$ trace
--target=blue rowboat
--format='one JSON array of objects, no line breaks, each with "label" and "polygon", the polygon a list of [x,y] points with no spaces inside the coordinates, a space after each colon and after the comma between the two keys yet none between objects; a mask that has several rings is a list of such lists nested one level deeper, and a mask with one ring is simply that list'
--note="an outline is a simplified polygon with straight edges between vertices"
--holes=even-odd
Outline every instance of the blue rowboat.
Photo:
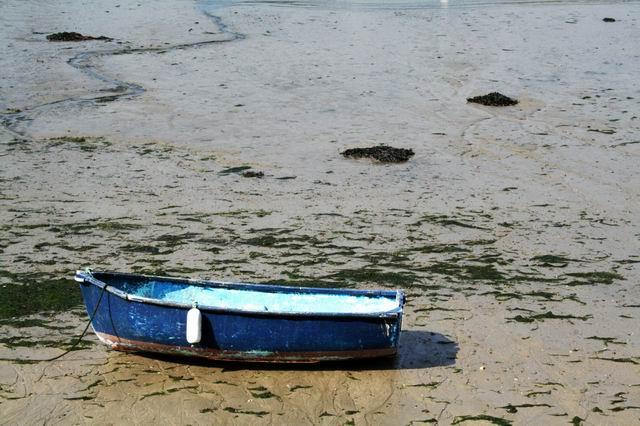
[{"label": "blue rowboat", "polygon": [[403,291],[360,290],[294,287],[194,280],[86,270],[77,272],[75,278],[79,283],[87,310],[92,319],[93,329],[100,340],[115,350],[153,352],[201,357],[216,360],[275,362],[315,362],[392,356],[396,354],[401,327],[404,299]]}]

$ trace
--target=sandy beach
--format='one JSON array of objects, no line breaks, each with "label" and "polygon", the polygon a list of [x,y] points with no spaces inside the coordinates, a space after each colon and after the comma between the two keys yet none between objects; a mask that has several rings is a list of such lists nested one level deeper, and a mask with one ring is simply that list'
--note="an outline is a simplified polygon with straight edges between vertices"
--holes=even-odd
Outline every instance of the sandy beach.
[{"label": "sandy beach", "polygon": [[[0,315],[0,424],[403,424],[469,424],[628,425],[640,423],[640,102],[639,2],[437,3],[268,2],[84,1],[39,2],[6,0],[0,4]],[[399,353],[395,360],[299,367],[211,363],[110,351],[90,332],[81,346],[56,363],[28,361],[56,356],[88,321],[72,272],[87,265],[99,269],[238,281],[362,288],[400,288],[408,294]],[[416,154],[406,163],[386,164],[342,158],[344,149],[383,144],[412,149]],[[466,98],[496,91],[520,100],[516,106],[497,108],[467,103]],[[110,37],[113,41],[48,42],[45,35],[63,31]],[[265,173],[261,179],[241,176],[246,169]]]}]

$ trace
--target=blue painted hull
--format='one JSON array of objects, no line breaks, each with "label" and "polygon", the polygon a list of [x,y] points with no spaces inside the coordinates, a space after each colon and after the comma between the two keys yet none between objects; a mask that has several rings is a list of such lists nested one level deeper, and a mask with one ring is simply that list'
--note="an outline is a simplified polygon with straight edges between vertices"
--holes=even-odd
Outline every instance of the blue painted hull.
[{"label": "blue painted hull", "polygon": [[[100,339],[115,350],[144,351],[203,357],[218,360],[235,360],[277,362],[312,362],[386,356],[396,354],[401,325],[404,296],[400,291],[368,291],[333,289],[315,289],[206,282],[113,273],[77,273],[76,280],[81,282],[80,286],[89,316],[95,311],[92,326]],[[265,297],[270,294],[323,295],[352,297],[383,298],[397,301],[397,307],[385,312],[359,313],[345,312],[270,312],[199,306],[202,316],[201,341],[193,345],[188,344],[186,336],[186,320],[190,305],[133,295],[128,291],[152,281],[155,286],[200,286],[204,289],[218,289],[265,291]]]}]

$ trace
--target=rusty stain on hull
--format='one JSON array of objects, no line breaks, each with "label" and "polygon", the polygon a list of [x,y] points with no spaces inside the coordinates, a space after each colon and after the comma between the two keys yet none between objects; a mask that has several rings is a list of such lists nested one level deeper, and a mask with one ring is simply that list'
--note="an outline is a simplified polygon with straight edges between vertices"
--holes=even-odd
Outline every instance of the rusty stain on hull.
[{"label": "rusty stain on hull", "polygon": [[105,333],[95,332],[101,341],[115,350],[129,352],[152,352],[184,356],[190,356],[222,361],[242,361],[275,363],[284,362],[307,363],[316,363],[324,361],[335,361],[355,359],[387,357],[394,356],[398,350],[394,347],[386,348],[366,349],[354,351],[297,352],[236,351],[224,350],[209,348],[182,346],[175,346],[142,341],[125,339]]}]

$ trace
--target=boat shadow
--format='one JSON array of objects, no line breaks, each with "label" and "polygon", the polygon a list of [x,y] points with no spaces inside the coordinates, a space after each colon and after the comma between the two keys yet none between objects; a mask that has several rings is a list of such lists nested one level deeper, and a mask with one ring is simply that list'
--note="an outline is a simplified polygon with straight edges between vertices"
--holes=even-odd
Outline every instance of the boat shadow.
[{"label": "boat shadow", "polygon": [[415,330],[402,331],[400,338],[398,354],[394,360],[397,364],[394,368],[399,369],[411,369],[437,367],[455,365],[459,348],[457,342],[442,334],[434,332]]},{"label": "boat shadow", "polygon": [[398,354],[394,357],[340,361],[330,361],[319,363],[274,363],[217,361],[198,358],[189,358],[157,353],[139,353],[139,355],[161,361],[199,366],[219,367],[226,371],[249,370],[289,370],[312,371],[350,371],[418,369],[454,365],[457,357],[458,344],[450,338],[439,333],[419,330],[406,330],[401,333],[398,348]]}]

